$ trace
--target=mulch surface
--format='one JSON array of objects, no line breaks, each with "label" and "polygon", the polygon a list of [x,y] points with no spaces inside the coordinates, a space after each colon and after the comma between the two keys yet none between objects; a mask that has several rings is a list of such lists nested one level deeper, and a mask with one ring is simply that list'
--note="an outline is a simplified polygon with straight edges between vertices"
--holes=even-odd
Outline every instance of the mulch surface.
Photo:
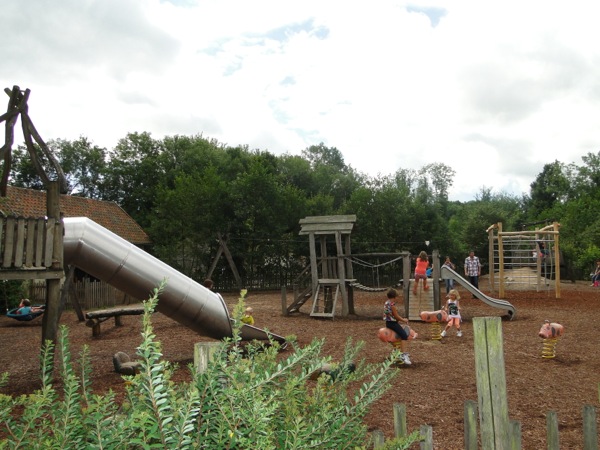
[{"label": "mulch surface", "polygon": [[[583,448],[583,405],[599,406],[600,362],[598,355],[598,324],[593,312],[600,304],[600,289],[591,287],[585,282],[562,282],[560,299],[556,299],[554,290],[507,291],[505,297],[517,310],[514,321],[502,320],[504,357],[510,419],[521,423],[522,449],[546,449],[546,413],[555,410],[559,423],[560,448],[569,449]],[[422,424],[433,428],[434,449],[464,449],[464,404],[466,400],[477,401],[472,318],[477,317],[503,317],[505,311],[488,306],[459,287],[463,317],[463,338],[458,338],[453,330],[442,341],[430,339],[431,324],[413,321],[411,325],[420,336],[409,345],[413,366],[400,368],[388,393],[375,404],[365,419],[370,430],[381,429],[388,438],[393,437],[393,404],[406,404],[409,431],[418,430]],[[377,339],[376,332],[382,325],[381,314],[386,292],[357,292],[355,296],[356,315],[347,318],[317,319],[309,317],[310,305],[305,303],[299,313],[286,317],[282,315],[281,292],[250,293],[246,302],[253,307],[256,324],[282,336],[296,335],[300,345],[308,344],[313,338],[326,338],[325,352],[335,360],[342,355],[348,336],[366,344],[360,356],[368,362],[381,362],[390,354],[390,347]],[[110,389],[122,396],[124,388],[123,379],[113,371],[112,357],[118,350],[134,356],[141,339],[141,318],[137,316],[122,317],[123,326],[115,328],[112,320],[102,323],[102,336],[93,339],[91,330],[72,312],[65,312],[60,323],[68,327],[72,351],[75,359],[84,343],[90,348],[94,392],[104,392]],[[41,319],[25,323],[1,316],[0,333],[4,350],[0,355],[0,371],[11,373],[9,384],[1,393],[16,395],[30,393],[39,387],[39,352],[41,337]],[[181,366],[175,375],[175,380],[187,380],[189,376],[186,366],[193,361],[193,344],[206,339],[157,312],[153,317],[154,330],[163,347],[164,358]],[[537,334],[546,319],[564,325],[566,334],[558,340],[555,359],[541,358],[543,341]],[[223,295],[231,311],[238,295]],[[490,285],[482,279],[480,284],[484,292],[495,297],[486,287]]]}]

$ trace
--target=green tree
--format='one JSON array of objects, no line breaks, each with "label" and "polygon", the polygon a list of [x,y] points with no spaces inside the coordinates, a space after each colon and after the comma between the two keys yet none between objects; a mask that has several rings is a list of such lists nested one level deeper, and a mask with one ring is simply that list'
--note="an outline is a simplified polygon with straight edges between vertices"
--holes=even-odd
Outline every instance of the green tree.
[{"label": "green tree", "polygon": [[116,202],[126,211],[143,227],[148,227],[151,223],[151,217],[159,186],[164,182],[164,169],[157,163],[163,147],[161,141],[154,140],[149,133],[129,133],[125,138],[121,139],[115,148],[109,152],[109,162],[106,178],[106,188],[104,194],[104,199]]},{"label": "green tree", "polygon": [[106,157],[107,159],[107,153],[106,149],[94,145],[85,137],[80,137],[77,141],[57,140],[52,142],[52,147],[56,148],[57,152],[57,157],[64,172],[69,186],[69,194],[95,199],[101,199],[103,196],[104,184],[104,179],[107,168]]}]

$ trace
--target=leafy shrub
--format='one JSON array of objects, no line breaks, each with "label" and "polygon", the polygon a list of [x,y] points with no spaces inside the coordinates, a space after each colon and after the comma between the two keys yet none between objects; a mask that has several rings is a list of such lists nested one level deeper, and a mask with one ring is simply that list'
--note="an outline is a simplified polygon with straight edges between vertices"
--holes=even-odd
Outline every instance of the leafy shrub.
[{"label": "leafy shrub", "polygon": [[[117,405],[113,392],[94,394],[90,382],[89,348],[84,347],[80,355],[79,371],[75,369],[69,349],[68,328],[61,326],[57,343],[58,376],[63,380],[60,392],[53,386],[54,345],[47,341],[42,350],[42,388],[33,394],[18,397],[0,396],[0,420],[5,430],[0,449],[153,449],[357,449],[370,444],[363,420],[370,405],[384,393],[396,372],[389,360],[379,365],[357,364],[355,371],[339,371],[335,380],[325,374],[311,382],[311,375],[330,359],[321,355],[323,340],[316,340],[301,349],[291,337],[292,352],[286,357],[281,354],[278,343],[244,345],[239,338],[240,325],[234,326],[234,337],[223,342],[212,361],[202,373],[191,367],[193,382],[174,383],[171,379],[174,367],[162,359],[161,346],[153,332],[151,319],[162,285],[144,305],[142,342],[136,351],[142,368],[137,376],[123,376],[128,384],[126,401]],[[362,345],[348,341],[339,368],[354,360]],[[413,434],[393,448],[406,448],[419,437]],[[233,314],[238,325],[243,309],[243,295]],[[4,374],[0,379],[0,388],[7,384],[8,376]]]}]

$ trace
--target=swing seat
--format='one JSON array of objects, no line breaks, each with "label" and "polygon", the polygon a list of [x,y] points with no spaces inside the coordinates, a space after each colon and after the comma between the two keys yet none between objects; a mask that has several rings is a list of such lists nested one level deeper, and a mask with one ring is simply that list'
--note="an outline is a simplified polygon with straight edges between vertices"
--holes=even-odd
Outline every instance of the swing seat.
[{"label": "swing seat", "polygon": [[33,305],[38,308],[43,308],[39,311],[31,312],[28,314],[16,314],[19,308],[15,308],[7,312],[6,316],[13,319],[20,321],[30,321],[44,314],[45,310],[45,305]]}]

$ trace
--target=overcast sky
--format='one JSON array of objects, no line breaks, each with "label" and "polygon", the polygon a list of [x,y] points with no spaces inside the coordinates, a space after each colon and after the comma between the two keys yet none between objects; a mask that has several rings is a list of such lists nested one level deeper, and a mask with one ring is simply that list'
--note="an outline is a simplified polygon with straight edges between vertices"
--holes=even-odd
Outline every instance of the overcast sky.
[{"label": "overcast sky", "polygon": [[[418,169],[431,162],[443,162],[456,170],[450,199],[469,201],[484,187],[511,194],[525,193],[545,164],[556,160],[580,165],[583,154],[600,152],[600,3],[587,1],[399,1],[305,0],[301,1],[219,0],[3,0],[0,54],[0,79],[4,87],[30,88],[29,113],[44,140],[88,138],[95,144],[111,150],[128,132],[149,132],[158,140],[167,135],[202,135],[228,145],[242,145],[276,154],[294,154],[319,143],[339,149],[348,165],[371,176],[392,174],[398,169]],[[23,143],[19,130],[15,145]]]}]

